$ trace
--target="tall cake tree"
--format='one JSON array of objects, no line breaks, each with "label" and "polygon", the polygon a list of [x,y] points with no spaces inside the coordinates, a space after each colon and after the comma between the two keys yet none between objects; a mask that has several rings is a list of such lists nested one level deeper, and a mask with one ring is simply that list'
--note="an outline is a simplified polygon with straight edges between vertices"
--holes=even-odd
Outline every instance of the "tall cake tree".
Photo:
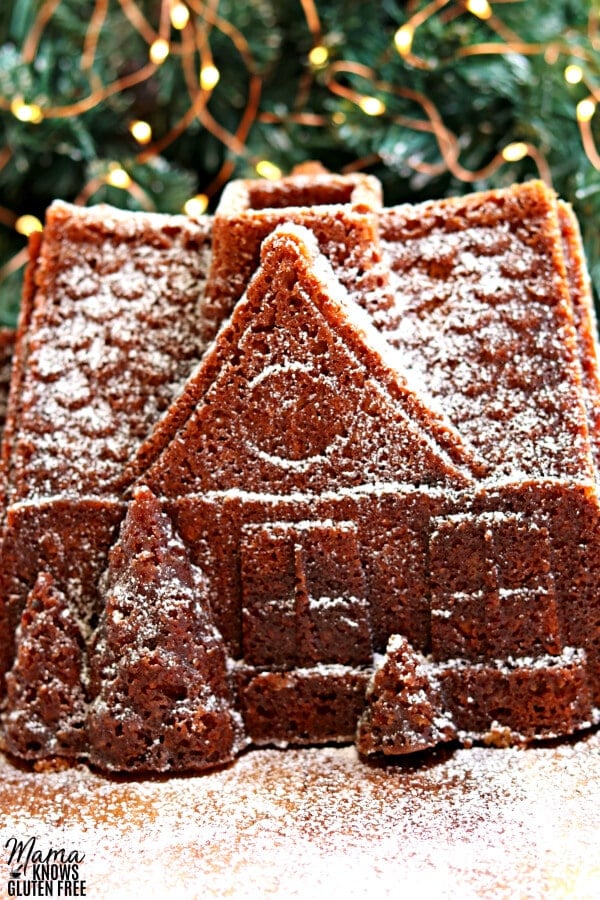
[{"label": "tall cake tree", "polygon": [[230,709],[225,648],[206,605],[202,605],[201,573],[190,564],[185,547],[174,534],[168,516],[162,512],[159,502],[146,487],[136,490],[118,540],[111,552],[104,586],[106,603],[90,656],[91,688],[94,698],[88,718],[92,760],[107,768],[153,770],[200,768],[229,761],[240,747],[242,726],[238,715]]}]

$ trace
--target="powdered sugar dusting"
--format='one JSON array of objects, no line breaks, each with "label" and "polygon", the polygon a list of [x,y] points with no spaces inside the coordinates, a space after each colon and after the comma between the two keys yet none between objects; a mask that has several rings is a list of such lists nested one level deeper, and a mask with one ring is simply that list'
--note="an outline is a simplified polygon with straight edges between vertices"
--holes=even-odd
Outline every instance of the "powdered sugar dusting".
[{"label": "powdered sugar dusting", "polygon": [[[224,770],[200,777],[141,781],[106,779],[83,768],[54,773],[28,774],[1,762],[0,805],[5,811],[1,837],[36,835],[40,847],[61,846],[87,853],[80,868],[90,896],[139,895],[149,890],[149,896],[328,896],[334,892],[349,897],[416,895],[430,897],[524,896],[532,898],[596,896],[600,879],[596,853],[600,821],[600,740],[597,734],[569,745],[524,750],[479,748],[422,754],[417,765],[408,761],[382,767],[360,763],[353,748],[255,751]],[[3,884],[8,875],[3,859]]]},{"label": "powdered sugar dusting", "polygon": [[78,210],[75,217],[63,203],[54,205],[35,278],[37,283],[28,350],[27,371],[20,400],[20,429],[11,464],[19,477],[13,493],[14,498],[39,497],[57,493],[94,493],[101,495],[116,493],[124,465],[175,396],[204,350],[200,338],[200,301],[204,291],[210,257],[210,222],[195,223],[185,218],[142,214],[136,216],[111,210]]},{"label": "powdered sugar dusting", "polygon": [[[286,258],[281,241],[305,241],[300,229],[286,226],[264,242],[263,266],[198,370],[200,380],[183,402],[187,425],[180,410],[173,413],[174,438],[153,471],[160,496],[176,500],[209,490],[224,503],[215,513],[202,498],[183,518],[182,535],[193,559],[205,570],[219,627],[238,655],[240,594],[236,529],[253,516],[264,517],[289,492],[311,493],[323,512],[329,495],[338,499],[325,514],[355,517],[361,528],[340,554],[340,568],[353,561],[358,589],[336,591],[329,586],[332,564],[325,542],[295,530],[292,562],[299,620],[304,615],[306,653],[290,652],[293,675],[260,671],[259,705],[272,691],[323,682],[328,690],[336,673],[324,666],[332,621],[354,650],[362,624],[366,650],[357,664],[367,666],[373,657],[367,613],[374,609],[379,644],[394,627],[427,649],[430,590],[456,562],[444,543],[464,549],[476,584],[501,564],[486,551],[507,545],[502,572],[517,568],[528,552],[514,547],[533,535],[511,518],[473,518],[475,508],[514,502],[536,517],[536,496],[544,499],[534,565],[543,639],[558,642],[557,603],[569,627],[566,664],[577,669],[575,687],[587,697],[584,645],[594,665],[595,637],[586,633],[596,599],[593,569],[598,557],[596,505],[588,510],[565,490],[546,498],[540,480],[593,480],[574,326],[557,244],[544,224],[542,203],[525,197],[516,219],[451,216],[445,207],[429,229],[410,222],[402,234],[402,211],[381,214],[394,276],[396,327],[389,332],[395,352],[336,283],[328,263],[304,264],[317,245],[310,237]],[[201,298],[205,287],[210,225],[97,210],[76,217],[59,204],[52,214],[35,275],[37,285],[12,436],[12,502],[62,494],[116,495],[123,486],[122,470],[169,406],[204,349]],[[142,718],[156,717],[144,748],[159,753],[161,733],[171,707],[190,714],[186,691],[201,658],[188,641],[194,621],[204,626],[196,640],[203,652],[219,641],[216,629],[195,600],[199,578],[153,577],[146,557],[139,577],[116,578],[92,648],[91,672],[113,695],[96,694],[96,739],[103,740],[112,715],[116,739],[134,718],[122,698],[137,691]],[[521,663],[530,675],[549,668],[556,657],[539,661],[519,632],[512,642],[493,636],[508,677]],[[506,606],[508,623],[531,608],[526,566],[520,565],[516,589],[499,587],[496,629]],[[432,490],[422,503],[404,510],[407,487],[388,506],[379,485],[387,480],[418,486],[448,482],[440,508]],[[359,255],[350,254],[351,231],[332,242],[352,264],[343,267],[349,281],[359,283]],[[533,478],[532,498],[500,496],[499,483]],[[256,630],[260,640],[279,643],[270,600]],[[466,507],[466,529],[456,528],[448,515],[427,546],[429,523]],[[491,461],[493,491],[466,492],[487,469],[476,457]],[[222,693],[228,703],[231,662],[220,645]],[[446,592],[461,608],[480,598],[474,589]],[[268,552],[281,548],[256,541],[256,557],[269,577]],[[220,695],[198,687],[204,712],[213,713]],[[160,697],[156,704],[135,669],[145,666]],[[565,580],[550,592],[542,578],[552,567]],[[48,528],[43,553],[70,530]],[[406,696],[410,708],[426,701],[419,683]],[[323,586],[311,591],[307,572],[324,570]],[[289,722],[288,707],[264,717],[275,723]],[[61,576],[69,591],[83,592],[84,581]],[[428,406],[425,390],[449,418],[448,425]],[[16,585],[22,558],[6,555]],[[407,613],[397,622],[394,606],[401,590]],[[354,720],[326,734],[351,736]],[[140,756],[131,756],[123,769],[141,771]],[[244,505],[250,490],[261,502],[254,511]],[[487,725],[461,734],[488,737]],[[154,607],[148,615],[148,584],[154,585]],[[242,637],[246,664],[251,621]],[[323,661],[318,667],[296,668],[306,659]],[[228,751],[207,761],[211,766],[231,757]],[[584,709],[569,728],[589,722]],[[477,445],[478,455],[463,446],[463,436]],[[181,680],[176,653],[185,646]],[[197,764],[193,755],[183,759],[180,770]],[[165,749],[158,770],[173,764]],[[235,242],[226,262],[237,267]],[[433,626],[454,625],[434,615]],[[503,719],[492,712],[491,731]],[[563,528],[572,508],[575,525]],[[550,526],[556,555],[550,559]],[[578,609],[569,593],[576,585]],[[250,566],[241,572],[245,589]],[[373,492],[382,503],[367,504]]]},{"label": "powdered sugar dusting", "polygon": [[445,224],[424,234],[398,239],[406,209],[389,210],[387,239],[382,242],[391,261],[396,292],[396,326],[389,339],[401,350],[405,366],[427,385],[428,391],[440,402],[451,420],[494,466],[498,476],[522,477],[591,474],[591,467],[578,367],[576,362],[573,323],[564,299],[564,285],[549,253],[540,251],[508,219],[491,227],[471,225],[458,231],[448,230]]}]

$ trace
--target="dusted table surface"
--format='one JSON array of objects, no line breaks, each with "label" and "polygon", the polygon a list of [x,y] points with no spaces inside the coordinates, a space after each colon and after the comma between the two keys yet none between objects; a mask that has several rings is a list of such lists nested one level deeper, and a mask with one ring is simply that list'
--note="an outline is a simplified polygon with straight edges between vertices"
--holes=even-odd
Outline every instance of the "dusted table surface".
[{"label": "dusted table surface", "polygon": [[351,747],[250,751],[227,768],[200,776],[142,780],[107,778],[82,766],[62,771],[36,773],[22,770],[0,755],[1,896],[8,896],[7,840],[33,837],[42,853],[56,847],[86,855],[78,867],[88,897],[384,897],[405,898],[417,893],[421,897],[595,897],[600,895],[600,734],[593,733],[573,741],[528,749],[477,748],[439,751],[393,765],[365,765]]}]

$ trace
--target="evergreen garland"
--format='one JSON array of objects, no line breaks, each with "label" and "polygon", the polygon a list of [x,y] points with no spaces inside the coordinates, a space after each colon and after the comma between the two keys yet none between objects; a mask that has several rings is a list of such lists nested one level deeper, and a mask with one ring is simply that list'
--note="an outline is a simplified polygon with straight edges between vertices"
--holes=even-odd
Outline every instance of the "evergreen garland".
[{"label": "evergreen garland", "polygon": [[[490,0],[491,20],[471,12],[469,0],[364,3],[359,0],[237,0],[185,0],[191,22],[182,30],[159,24],[175,0],[13,0],[0,6],[0,262],[0,324],[15,322],[22,272],[10,272],[12,258],[26,243],[14,226],[17,217],[30,213],[41,219],[54,197],[178,213],[192,195],[207,194],[213,209],[226,177],[257,177],[257,164],[265,160],[283,172],[308,159],[317,159],[334,171],[356,166],[381,178],[387,205],[503,185],[535,176],[546,163],[555,189],[573,204],[579,217],[595,287],[600,288],[600,163],[584,144],[576,110],[581,99],[600,97],[600,0]],[[426,98],[458,140],[459,166],[472,172],[493,163],[510,143],[533,147],[535,152],[493,166],[474,181],[447,167],[424,105],[407,92]],[[148,77],[114,92],[84,110],[55,116],[53,108],[79,103],[97,89],[147,68],[151,34],[166,34],[172,50]],[[195,79],[208,58],[220,73],[219,82],[202,93],[209,118],[190,118],[181,134],[154,154],[153,149],[191,108],[190,65]],[[417,22],[409,53],[400,53],[393,38],[405,23]],[[148,122],[153,140],[146,149],[130,133],[132,121]],[[129,191],[110,184],[110,173],[118,164],[137,188]],[[258,100],[237,140],[225,137],[213,123],[233,135],[260,89]],[[19,103],[41,111],[40,121],[20,121]],[[368,115],[358,101],[366,96],[381,101],[376,115]],[[186,67],[181,47],[195,36],[200,36]],[[499,52],[469,55],[469,47],[495,43]],[[590,120],[591,137],[600,143],[600,109]],[[566,66],[575,64],[581,77],[572,84],[564,77]],[[40,14],[51,13],[35,41]],[[93,48],[94,22],[100,25]],[[318,46],[322,55],[308,56]]]}]

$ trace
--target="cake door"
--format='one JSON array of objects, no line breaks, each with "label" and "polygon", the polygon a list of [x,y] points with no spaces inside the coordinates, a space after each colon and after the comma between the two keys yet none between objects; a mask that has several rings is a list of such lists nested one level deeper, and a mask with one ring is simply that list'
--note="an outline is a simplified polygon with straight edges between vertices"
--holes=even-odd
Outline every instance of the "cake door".
[{"label": "cake door", "polygon": [[243,529],[241,551],[243,610],[243,662],[237,673],[242,712],[248,732],[255,743],[282,742],[304,743],[352,739],[358,717],[364,707],[364,694],[373,659],[364,574],[360,560],[356,527],[353,522],[272,523],[247,526]]}]

